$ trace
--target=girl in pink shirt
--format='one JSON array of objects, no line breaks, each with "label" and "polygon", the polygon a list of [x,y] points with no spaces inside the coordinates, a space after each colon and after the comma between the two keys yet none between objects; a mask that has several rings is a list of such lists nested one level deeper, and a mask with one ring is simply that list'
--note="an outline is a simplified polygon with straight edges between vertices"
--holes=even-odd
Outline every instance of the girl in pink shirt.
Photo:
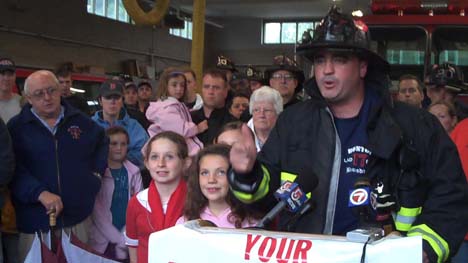
[{"label": "girl in pink shirt", "polygon": [[229,183],[227,177],[227,173],[230,166],[229,161],[229,155],[230,147],[222,144],[208,146],[201,150],[194,161],[194,173],[189,176],[188,183],[188,193],[184,209],[184,216],[180,217],[176,224],[184,223],[185,221],[197,219],[209,220],[218,227],[233,228],[241,228],[250,227],[255,225],[258,217],[247,210],[244,205],[235,199],[229,189]]},{"label": "girl in pink shirt", "polygon": [[139,168],[127,160],[127,153],[129,141],[129,136],[127,132],[123,127],[118,126],[114,126],[106,130],[106,134],[110,139],[109,147],[108,166],[102,178],[101,188],[96,198],[95,204],[92,216],[92,223],[90,232],[89,245],[98,252],[106,255],[114,259],[122,260],[128,257],[128,249],[125,243],[125,238],[124,234],[125,226],[127,205],[131,197],[135,195],[142,190],[142,180]]},{"label": "girl in pink shirt", "polygon": [[193,122],[189,110],[183,102],[187,92],[186,76],[180,69],[169,67],[162,73],[156,95],[157,102],[151,102],[149,107],[146,112],[146,116],[149,121],[153,123],[148,129],[148,132],[151,137],[164,131],[173,131],[183,136],[186,140],[189,150],[189,155],[194,156],[203,147],[203,143],[195,136],[205,131],[208,127],[207,121],[203,121],[197,125]]}]

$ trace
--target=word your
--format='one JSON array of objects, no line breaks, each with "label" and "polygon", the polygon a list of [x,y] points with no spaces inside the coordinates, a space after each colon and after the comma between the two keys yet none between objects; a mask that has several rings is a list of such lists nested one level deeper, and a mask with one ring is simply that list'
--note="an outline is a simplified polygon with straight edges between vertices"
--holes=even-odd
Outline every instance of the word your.
[{"label": "word your", "polygon": [[307,263],[307,253],[312,247],[312,240],[297,240],[286,238],[281,238],[267,237],[260,235],[256,235],[248,234],[244,258],[245,260],[250,261],[254,257],[258,257],[259,262],[272,262],[283,263],[296,262]]}]

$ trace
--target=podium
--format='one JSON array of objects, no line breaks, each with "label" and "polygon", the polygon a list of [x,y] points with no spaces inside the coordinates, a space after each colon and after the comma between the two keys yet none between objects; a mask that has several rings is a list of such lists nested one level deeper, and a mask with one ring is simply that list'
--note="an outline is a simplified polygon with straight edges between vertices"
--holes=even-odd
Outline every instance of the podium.
[{"label": "podium", "polygon": [[[345,262],[354,263],[360,262],[364,244],[347,241],[345,237],[306,234],[247,229],[231,229],[200,226],[199,221],[196,220],[151,234],[149,240],[149,263],[178,263],[211,262],[236,263],[247,262],[263,263],[267,262],[282,263],[316,262],[325,263],[341,263]],[[377,262],[381,263],[392,262],[422,262],[422,237],[403,237],[389,236],[367,245],[365,262],[372,263]]]}]

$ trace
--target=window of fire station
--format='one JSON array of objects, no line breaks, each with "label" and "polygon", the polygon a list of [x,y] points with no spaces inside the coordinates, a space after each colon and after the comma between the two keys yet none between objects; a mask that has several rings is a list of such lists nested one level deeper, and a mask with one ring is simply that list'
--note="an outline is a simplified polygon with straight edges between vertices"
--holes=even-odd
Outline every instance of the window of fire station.
[{"label": "window of fire station", "polygon": [[115,20],[127,23],[131,23],[131,20],[124,7],[122,0],[87,0],[87,13],[93,14],[105,17]]},{"label": "window of fire station", "polygon": [[301,38],[304,31],[311,30],[311,34],[313,35],[313,30],[318,22],[310,21],[265,21],[263,25],[263,44],[294,44],[298,42]]}]

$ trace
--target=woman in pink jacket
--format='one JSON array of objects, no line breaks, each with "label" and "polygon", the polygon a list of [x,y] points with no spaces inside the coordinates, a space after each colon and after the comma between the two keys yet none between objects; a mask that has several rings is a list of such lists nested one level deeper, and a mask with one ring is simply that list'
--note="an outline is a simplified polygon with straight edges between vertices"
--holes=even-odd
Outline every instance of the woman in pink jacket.
[{"label": "woman in pink jacket", "polygon": [[158,101],[152,102],[146,112],[146,116],[149,121],[153,123],[148,129],[148,132],[151,137],[164,131],[173,131],[183,136],[186,140],[189,150],[189,155],[194,156],[203,147],[203,143],[195,136],[199,133],[201,133],[207,129],[208,125],[206,120],[197,125],[192,121],[190,113],[188,109],[183,102],[187,93],[186,86],[186,79],[184,73],[180,69],[169,67],[162,73],[156,95]]},{"label": "woman in pink jacket", "polygon": [[101,189],[96,198],[94,210],[92,216],[93,223],[91,227],[89,244],[98,252],[114,259],[122,260],[128,258],[128,249],[125,243],[125,238],[124,234],[125,228],[126,213],[128,202],[132,196],[142,190],[142,181],[139,168],[126,159],[129,140],[129,136],[125,129],[119,126],[114,126],[105,131],[110,140],[109,147],[108,166],[102,179]]}]

